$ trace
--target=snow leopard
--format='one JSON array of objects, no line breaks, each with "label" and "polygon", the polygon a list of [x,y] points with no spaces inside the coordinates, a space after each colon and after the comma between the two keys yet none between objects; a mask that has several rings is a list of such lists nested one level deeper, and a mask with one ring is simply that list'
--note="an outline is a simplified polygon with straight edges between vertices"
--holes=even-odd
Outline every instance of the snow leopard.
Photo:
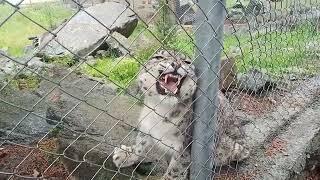
[{"label": "snow leopard", "polygon": [[[193,97],[197,89],[197,80],[195,68],[190,58],[179,52],[172,50],[159,50],[142,68],[137,78],[140,89],[144,95],[144,106],[140,114],[138,132],[135,144],[131,146],[122,145],[114,149],[113,157],[113,161],[117,168],[132,166],[141,162],[147,155],[150,149],[157,147],[166,152],[165,158],[168,163],[168,167],[162,179],[167,180],[188,179],[189,175],[189,168],[191,164],[191,156],[193,109]],[[216,151],[213,155],[217,165],[227,164],[231,161],[244,159],[248,156],[244,146],[234,140],[236,136],[240,133],[237,123],[233,124],[232,119],[231,107],[221,91],[218,95],[220,107],[218,121],[226,121],[217,123],[221,126],[217,132],[219,139],[217,144]],[[230,129],[222,132],[221,129]]]}]

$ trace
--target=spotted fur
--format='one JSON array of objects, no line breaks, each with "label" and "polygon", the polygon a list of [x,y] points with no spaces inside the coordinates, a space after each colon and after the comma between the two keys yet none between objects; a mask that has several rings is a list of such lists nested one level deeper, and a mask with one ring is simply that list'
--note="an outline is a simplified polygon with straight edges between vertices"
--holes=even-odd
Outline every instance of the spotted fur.
[{"label": "spotted fur", "polygon": [[[128,147],[122,144],[120,148],[115,148],[113,157],[113,161],[117,167],[125,167],[130,166],[141,161],[142,157],[148,152],[150,147],[155,144],[169,155],[168,162],[168,167],[163,179],[170,180],[182,179],[183,180],[188,179],[188,170],[191,162],[190,155],[192,124],[192,104],[193,96],[196,90],[196,82],[197,82],[194,65],[191,64],[191,60],[183,54],[173,51],[169,51],[161,50],[153,56],[143,68],[138,77],[139,86],[145,97],[144,102],[145,106],[140,114],[139,123],[139,132],[137,136],[135,145]],[[238,130],[237,125],[233,125],[230,118],[234,118],[229,104],[226,98],[220,92],[219,97],[220,107],[219,119],[223,124],[220,129],[232,129],[225,131],[218,131],[219,141],[216,151],[219,156],[214,156],[217,163],[221,165],[234,160],[244,159],[243,155],[244,147],[235,141],[231,135],[239,136],[239,132],[233,133]],[[180,84],[179,89],[176,94],[163,89],[159,83],[159,80],[163,74],[168,72],[174,72],[184,77]]]}]

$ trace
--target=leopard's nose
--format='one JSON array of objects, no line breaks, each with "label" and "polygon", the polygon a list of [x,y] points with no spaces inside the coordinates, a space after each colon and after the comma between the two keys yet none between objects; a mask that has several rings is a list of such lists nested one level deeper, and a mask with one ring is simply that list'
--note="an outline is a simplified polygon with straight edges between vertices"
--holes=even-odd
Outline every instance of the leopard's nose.
[{"label": "leopard's nose", "polygon": [[181,65],[179,64],[175,64],[177,63],[172,62],[171,65],[175,70],[179,69]]}]

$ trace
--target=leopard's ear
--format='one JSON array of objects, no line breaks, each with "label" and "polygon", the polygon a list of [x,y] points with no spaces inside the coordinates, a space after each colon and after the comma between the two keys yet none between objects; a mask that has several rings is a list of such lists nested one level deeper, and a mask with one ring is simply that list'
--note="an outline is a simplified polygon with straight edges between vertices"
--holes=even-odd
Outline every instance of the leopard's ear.
[{"label": "leopard's ear", "polygon": [[188,64],[188,65],[194,72],[195,68],[195,65],[193,64]]},{"label": "leopard's ear", "polygon": [[151,58],[152,59],[161,59],[165,58],[166,51],[164,50],[160,50],[156,52]]}]

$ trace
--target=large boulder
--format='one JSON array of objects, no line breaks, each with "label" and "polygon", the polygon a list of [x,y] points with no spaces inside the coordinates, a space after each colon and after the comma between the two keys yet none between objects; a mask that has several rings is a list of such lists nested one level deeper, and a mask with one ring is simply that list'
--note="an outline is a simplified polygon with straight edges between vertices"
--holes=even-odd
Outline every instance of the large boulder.
[{"label": "large boulder", "polygon": [[129,54],[130,48],[130,43],[128,39],[119,33],[117,32],[113,32],[105,41],[109,48],[112,50],[117,52],[118,56],[125,56]]},{"label": "large boulder", "polygon": [[[33,91],[21,91],[14,89],[6,88],[0,92],[0,140],[9,140],[16,143],[28,145],[33,142],[37,142],[44,137],[55,137],[58,141],[58,152],[51,152],[54,153],[64,154],[61,158],[68,172],[72,172],[75,179],[83,180],[90,179],[97,173],[94,179],[112,179],[113,175],[117,179],[128,179],[128,175],[140,178],[152,171],[151,175],[159,175],[163,174],[167,166],[164,159],[161,159],[162,152],[155,149],[147,155],[146,161],[135,170],[135,166],[121,169],[119,172],[112,162],[112,155],[113,149],[121,144],[132,145],[134,144],[138,122],[139,113],[142,107],[140,102],[130,96],[121,95],[117,93],[116,89],[112,86],[98,82],[78,73],[71,73],[67,70],[55,67],[48,70],[49,73],[42,75],[51,81],[41,80],[39,88]],[[77,167],[80,161],[82,161],[81,166]],[[59,82],[59,87],[55,82]],[[28,110],[33,111],[30,114]]]},{"label": "large boulder", "polygon": [[[73,173],[76,179],[91,179],[101,166],[103,167],[94,179],[110,179],[114,176],[118,179],[125,179],[129,178],[125,174],[131,176],[140,177],[144,174],[148,174],[155,164],[149,162],[159,162],[152,174],[157,175],[164,173],[166,165],[165,160],[157,161],[161,155],[156,149],[151,153],[149,153],[145,163],[141,165],[135,171],[135,166],[119,170],[122,173],[117,173],[118,169],[114,165],[112,161],[113,148],[122,144],[133,145],[135,140],[136,132],[139,123],[138,118],[142,107],[140,102],[131,96],[119,95],[113,87],[90,79],[85,76],[72,73],[60,83],[60,87],[48,94],[45,103],[47,105],[46,116],[48,124],[57,126],[55,133],[57,135],[59,146],[59,153],[64,153],[65,157],[63,161],[67,169],[72,172],[78,164],[77,161],[84,161],[80,167]],[[48,90],[54,88],[55,84],[45,81],[40,84],[40,87],[37,92],[43,97],[48,91]],[[59,77],[66,75],[65,71],[58,73]]]},{"label": "large boulder", "polygon": [[[56,34],[56,38],[49,32],[45,33],[39,38],[38,43],[39,55],[50,56],[60,56],[70,54],[68,50],[80,56],[86,56],[103,46],[108,35],[114,32],[117,32],[128,38],[135,28],[138,22],[138,20],[134,12],[130,10],[127,6],[116,2],[106,2],[104,3],[95,5],[77,13],[77,14],[68,21],[65,22],[52,32]],[[51,42],[50,40],[54,38]]]},{"label": "large boulder", "polygon": [[226,91],[230,90],[230,88],[232,88],[237,85],[237,73],[238,75],[237,69],[236,60],[240,58],[242,54],[241,55],[241,50],[237,47],[232,47],[229,52],[228,55],[221,57],[220,70],[219,75],[219,87],[223,92]]},{"label": "large boulder", "polygon": [[[0,51],[0,81],[4,80],[8,77],[12,77],[16,75],[16,74],[23,75],[35,75],[34,72],[39,73],[40,73],[45,69],[52,67],[53,67],[53,65],[42,62],[40,58],[36,57],[26,56],[27,57],[13,58],[7,58],[10,56]],[[27,67],[25,68],[22,70],[23,67]]]},{"label": "large boulder", "polygon": [[237,87],[242,90],[251,94],[252,93],[255,95],[261,95],[270,90],[276,87],[276,81],[272,79],[272,77],[264,70],[260,70],[253,68],[251,69],[250,69],[245,73],[239,73],[237,76]]},{"label": "large boulder", "polygon": [[[44,136],[53,126],[47,123],[45,119],[44,120],[46,109],[46,105],[40,101],[41,97],[36,94],[32,92],[26,91],[18,91],[20,90],[10,88],[10,86],[8,86],[0,92],[0,137],[1,141],[8,140],[12,142],[26,145],[35,142]],[[32,113],[30,113],[26,110],[31,110],[33,105],[37,105],[37,101],[39,104],[38,108],[34,109]]]},{"label": "large boulder", "polygon": [[220,80],[219,84],[220,90],[224,91],[228,91],[228,90],[236,85],[237,79],[237,73],[236,62],[236,58],[234,57],[225,57],[221,59],[220,72]]},{"label": "large boulder", "polygon": [[194,3],[193,1],[187,0],[180,0],[180,8],[177,9],[178,13],[178,17],[179,17],[182,24],[185,24],[190,25],[195,21],[196,7],[197,7]]}]

